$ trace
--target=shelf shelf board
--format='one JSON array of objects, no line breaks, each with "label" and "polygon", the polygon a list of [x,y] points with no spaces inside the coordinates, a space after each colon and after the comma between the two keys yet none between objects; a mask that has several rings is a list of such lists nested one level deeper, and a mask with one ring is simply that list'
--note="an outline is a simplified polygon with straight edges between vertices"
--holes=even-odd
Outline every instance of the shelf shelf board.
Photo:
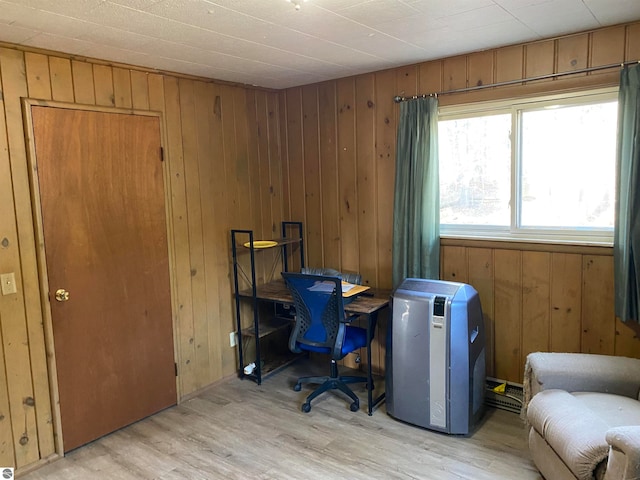
[{"label": "shelf shelf board", "polygon": [[[272,246],[266,247],[261,247],[255,248],[254,246],[254,251],[268,250],[286,245],[292,244],[296,244],[301,242],[301,238],[295,238],[284,238],[272,239],[276,244]],[[236,246],[237,254],[247,253],[251,251],[251,247],[245,247],[243,243],[237,243]],[[254,242],[261,241],[259,240],[254,240]]]},{"label": "shelf shelf board", "polygon": [[[293,325],[292,319],[280,317],[272,317],[266,320],[261,320],[259,323],[259,338],[262,338],[275,332],[286,328]],[[255,338],[255,331],[253,327],[249,327],[242,330],[242,335],[245,336]]]}]

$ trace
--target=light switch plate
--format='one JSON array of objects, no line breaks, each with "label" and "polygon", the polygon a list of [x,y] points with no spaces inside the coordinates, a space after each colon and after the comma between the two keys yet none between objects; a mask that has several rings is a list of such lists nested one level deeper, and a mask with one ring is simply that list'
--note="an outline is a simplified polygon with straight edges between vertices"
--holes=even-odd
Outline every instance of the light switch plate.
[{"label": "light switch plate", "polygon": [[17,292],[16,284],[15,279],[15,275],[12,271],[12,273],[1,274],[0,277],[2,295],[16,294]]}]

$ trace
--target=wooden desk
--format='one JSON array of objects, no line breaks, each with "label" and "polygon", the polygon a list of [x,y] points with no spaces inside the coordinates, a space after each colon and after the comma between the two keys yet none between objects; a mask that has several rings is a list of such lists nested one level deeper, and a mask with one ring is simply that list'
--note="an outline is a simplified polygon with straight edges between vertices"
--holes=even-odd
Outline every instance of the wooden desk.
[{"label": "wooden desk", "polygon": [[[367,336],[368,340],[367,351],[367,379],[368,415],[372,415],[373,408],[385,399],[385,392],[373,400],[373,384],[371,354],[371,344],[377,323],[378,313],[389,306],[390,291],[384,290],[371,289],[366,291],[369,295],[361,294],[344,305],[345,311],[349,314],[355,314],[367,317]],[[294,305],[293,298],[283,279],[277,279],[256,287],[256,300],[290,305]],[[253,295],[252,288],[238,292],[240,297],[252,299]]]}]

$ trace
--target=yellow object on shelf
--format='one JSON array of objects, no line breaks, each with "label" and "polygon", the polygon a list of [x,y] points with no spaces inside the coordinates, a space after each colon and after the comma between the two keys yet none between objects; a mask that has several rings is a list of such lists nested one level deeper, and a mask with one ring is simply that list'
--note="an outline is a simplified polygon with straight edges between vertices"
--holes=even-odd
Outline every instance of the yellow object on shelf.
[{"label": "yellow object on shelf", "polygon": [[[258,249],[263,248],[269,248],[278,245],[278,242],[274,241],[266,240],[257,240],[253,242],[253,244],[254,248]],[[251,242],[247,242],[243,244],[245,248],[251,248]]]},{"label": "yellow object on shelf", "polygon": [[505,381],[505,383],[498,385],[492,389],[494,392],[502,394],[505,394],[506,390],[506,386],[507,384]]}]

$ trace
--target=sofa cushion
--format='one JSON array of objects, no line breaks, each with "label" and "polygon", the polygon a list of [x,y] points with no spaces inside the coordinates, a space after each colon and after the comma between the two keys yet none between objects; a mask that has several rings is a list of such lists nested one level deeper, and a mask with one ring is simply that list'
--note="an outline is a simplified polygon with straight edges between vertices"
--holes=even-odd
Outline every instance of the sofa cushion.
[{"label": "sofa cushion", "polygon": [[597,466],[608,457],[609,447],[605,437],[606,431],[615,426],[640,423],[640,402],[621,396],[598,393],[579,393],[571,394],[563,390],[546,390],[535,395],[531,401],[527,413],[529,423],[551,447],[578,479],[591,479]]},{"label": "sofa cushion", "polygon": [[575,392],[571,394],[582,403],[587,408],[598,415],[610,428],[631,425],[640,425],[640,402],[627,397],[601,393],[591,392]]}]

